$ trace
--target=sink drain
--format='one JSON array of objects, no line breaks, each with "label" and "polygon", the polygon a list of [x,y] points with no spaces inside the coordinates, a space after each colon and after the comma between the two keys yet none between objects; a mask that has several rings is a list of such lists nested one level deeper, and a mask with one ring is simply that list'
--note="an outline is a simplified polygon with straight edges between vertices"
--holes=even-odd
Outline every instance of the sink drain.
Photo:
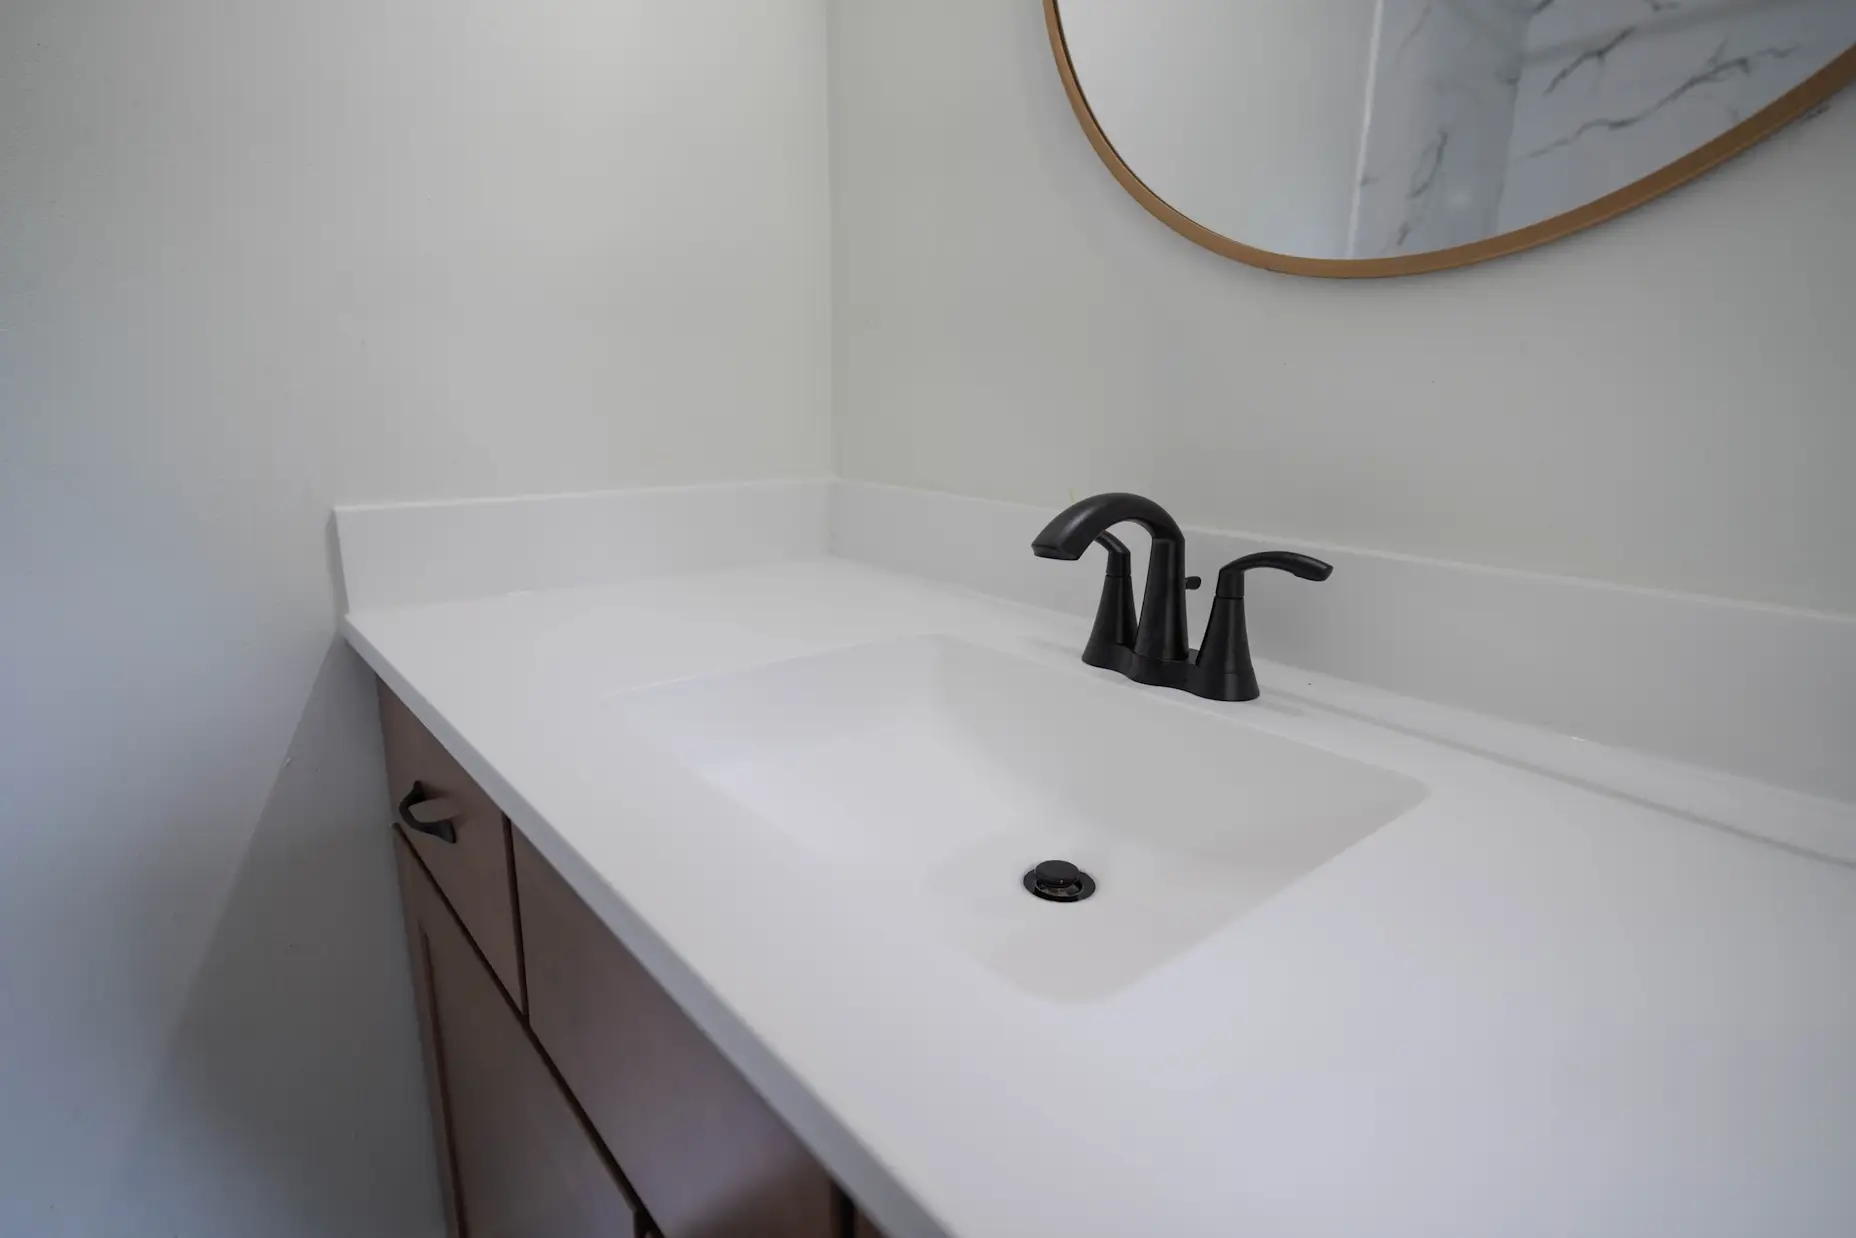
[{"label": "sink drain", "polygon": [[1096,883],[1092,877],[1067,861],[1051,860],[1039,864],[1024,874],[1023,883],[1028,891],[1039,898],[1055,902],[1076,902],[1089,898],[1096,890]]}]

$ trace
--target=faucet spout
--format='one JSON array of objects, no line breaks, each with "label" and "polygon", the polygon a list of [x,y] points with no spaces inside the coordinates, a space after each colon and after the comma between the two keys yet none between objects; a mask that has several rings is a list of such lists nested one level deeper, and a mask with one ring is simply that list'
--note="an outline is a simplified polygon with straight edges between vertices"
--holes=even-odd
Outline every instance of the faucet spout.
[{"label": "faucet spout", "polygon": [[1034,554],[1045,559],[1076,560],[1102,534],[1115,524],[1131,521],[1146,527],[1153,542],[1133,649],[1135,656],[1157,662],[1182,662],[1191,656],[1186,630],[1184,559],[1184,534],[1174,519],[1158,503],[1137,494],[1109,492],[1081,500],[1057,515],[1031,543]]},{"label": "faucet spout", "polygon": [[1033,553],[1041,558],[1077,560],[1097,536],[1116,524],[1130,520],[1142,524],[1153,537],[1183,544],[1183,533],[1170,514],[1153,501],[1137,494],[1113,492],[1093,496],[1074,503],[1051,520],[1032,543]]}]

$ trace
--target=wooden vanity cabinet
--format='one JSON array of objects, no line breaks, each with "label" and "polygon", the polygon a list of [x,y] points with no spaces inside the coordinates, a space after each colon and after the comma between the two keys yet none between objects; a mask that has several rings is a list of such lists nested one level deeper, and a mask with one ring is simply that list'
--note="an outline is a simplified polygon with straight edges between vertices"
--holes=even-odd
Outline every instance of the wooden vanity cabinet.
[{"label": "wooden vanity cabinet", "polygon": [[514,837],[515,870],[528,966],[531,1025],[643,1203],[668,1238],[831,1238],[842,1223],[833,1184],[826,1173],[738,1072],[520,833]]},{"label": "wooden vanity cabinet", "polygon": [[517,1006],[524,1002],[509,852],[509,827],[502,811],[399,698],[382,684],[378,690],[390,796],[405,842],[410,845],[468,930],[471,938]]},{"label": "wooden vanity cabinet", "polygon": [[397,697],[382,685],[380,695],[395,824],[394,837],[449,1233],[458,1238],[882,1238],[743,1077]]},{"label": "wooden vanity cabinet", "polygon": [[449,1231],[454,1238],[628,1238],[649,1232],[635,1215],[623,1188],[487,965],[402,837],[395,842],[421,1026]]}]

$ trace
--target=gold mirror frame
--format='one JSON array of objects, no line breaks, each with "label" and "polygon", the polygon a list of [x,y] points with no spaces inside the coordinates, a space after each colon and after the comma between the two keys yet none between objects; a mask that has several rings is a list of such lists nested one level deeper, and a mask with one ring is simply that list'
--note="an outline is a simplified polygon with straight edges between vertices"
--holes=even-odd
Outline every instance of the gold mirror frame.
[{"label": "gold mirror frame", "polygon": [[1070,104],[1090,143],[1119,183],[1149,212],[1185,238],[1228,258],[1282,273],[1329,278],[1378,278],[1426,273],[1460,267],[1535,248],[1613,218],[1678,187],[1749,148],[1826,103],[1856,78],[1856,45],[1844,51],[1815,74],[1733,128],[1631,184],[1557,216],[1477,242],[1416,254],[1382,258],[1342,259],[1296,257],[1246,245],[1199,224],[1154,193],[1122,159],[1098,123],[1078,79],[1068,51],[1057,0],[1043,0],[1049,37]]}]

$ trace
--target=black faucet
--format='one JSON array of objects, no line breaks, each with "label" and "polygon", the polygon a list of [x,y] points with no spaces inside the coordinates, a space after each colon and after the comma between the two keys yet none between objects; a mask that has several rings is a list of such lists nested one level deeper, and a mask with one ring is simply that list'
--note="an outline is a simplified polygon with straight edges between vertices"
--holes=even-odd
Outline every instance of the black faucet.
[{"label": "black faucet", "polygon": [[[1054,518],[1032,543],[1033,553],[1044,558],[1077,560],[1092,542],[1104,545],[1109,560],[1094,624],[1082,656],[1084,662],[1121,673],[1137,682],[1179,689],[1216,701],[1253,700],[1260,694],[1249,652],[1243,605],[1245,572],[1255,567],[1275,568],[1315,582],[1327,579],[1333,570],[1330,564],[1292,552],[1263,552],[1236,559],[1220,571],[1204,642],[1196,653],[1187,644],[1185,592],[1200,585],[1199,578],[1184,576],[1184,534],[1171,516],[1155,502],[1133,493],[1107,493],[1080,500]],[[1153,542],[1138,622],[1132,601],[1131,560],[1127,547],[1107,531],[1112,525],[1131,520],[1148,528]]]}]

